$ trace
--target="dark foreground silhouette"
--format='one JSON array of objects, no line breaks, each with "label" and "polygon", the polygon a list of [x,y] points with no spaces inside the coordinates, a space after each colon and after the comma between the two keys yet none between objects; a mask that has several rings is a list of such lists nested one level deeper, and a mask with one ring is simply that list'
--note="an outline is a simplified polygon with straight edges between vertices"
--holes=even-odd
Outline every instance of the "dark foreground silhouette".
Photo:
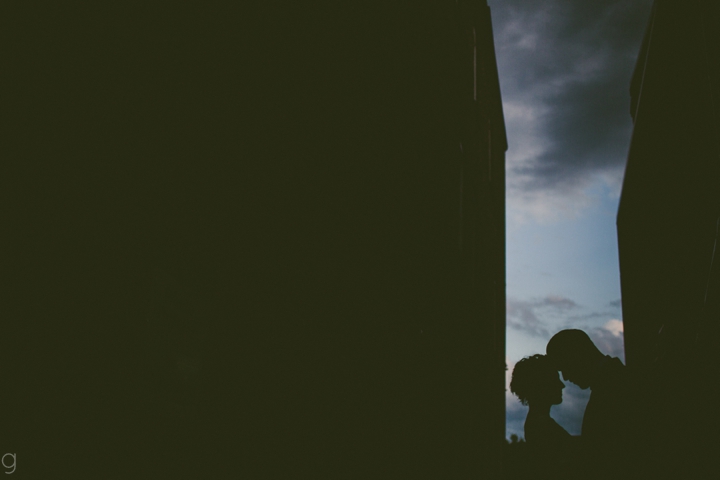
[{"label": "dark foreground silhouette", "polygon": [[3,63],[3,140],[0,179],[0,258],[2,326],[0,361],[4,387],[0,400],[0,454],[17,452],[16,478],[127,479],[469,478],[476,473],[490,479],[498,469],[504,429],[504,152],[506,147],[488,6],[482,1],[159,2],[130,0],[119,2],[4,2],[0,18],[9,53]]}]

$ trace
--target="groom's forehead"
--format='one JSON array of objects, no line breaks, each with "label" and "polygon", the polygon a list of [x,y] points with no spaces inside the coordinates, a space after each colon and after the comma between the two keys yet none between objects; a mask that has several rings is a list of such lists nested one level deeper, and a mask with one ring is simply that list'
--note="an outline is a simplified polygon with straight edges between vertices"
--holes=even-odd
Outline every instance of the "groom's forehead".
[{"label": "groom's forehead", "polygon": [[570,372],[574,371],[576,366],[575,362],[567,360],[560,360],[555,364],[557,371],[565,375],[569,372]]},{"label": "groom's forehead", "polygon": [[556,355],[554,356],[548,355],[547,357],[552,368],[558,371],[560,371],[565,367],[566,369],[566,364],[567,362],[563,360],[565,359],[560,358]]}]

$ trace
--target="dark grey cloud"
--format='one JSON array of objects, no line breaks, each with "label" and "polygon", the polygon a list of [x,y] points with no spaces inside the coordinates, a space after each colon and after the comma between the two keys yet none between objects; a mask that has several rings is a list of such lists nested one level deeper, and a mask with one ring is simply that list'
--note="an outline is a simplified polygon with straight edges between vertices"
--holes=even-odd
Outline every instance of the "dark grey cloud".
[{"label": "dark grey cloud", "polygon": [[518,302],[508,301],[507,306],[507,326],[516,330],[522,331],[532,336],[536,336],[544,338],[548,338],[549,334],[547,329],[538,318],[533,307],[525,302]]},{"label": "dark grey cloud", "polygon": [[611,174],[618,183],[624,165],[631,131],[631,120],[629,114],[629,83],[649,15],[652,0],[606,0],[591,2],[556,0],[529,2],[525,0],[489,1],[492,11],[498,64],[510,146],[508,154],[508,186],[510,191],[529,193],[549,190],[572,193],[587,187],[593,175]]},{"label": "dark grey cloud", "polygon": [[621,308],[622,304],[621,299],[617,299],[617,300],[609,302],[609,306],[615,308]]},{"label": "dark grey cloud", "polygon": [[564,297],[550,295],[543,298],[528,300],[507,299],[507,325],[511,328],[524,332],[532,336],[544,338],[549,338],[549,332],[545,324],[540,317],[549,314],[562,315],[569,311],[576,309],[579,306],[572,300]]}]

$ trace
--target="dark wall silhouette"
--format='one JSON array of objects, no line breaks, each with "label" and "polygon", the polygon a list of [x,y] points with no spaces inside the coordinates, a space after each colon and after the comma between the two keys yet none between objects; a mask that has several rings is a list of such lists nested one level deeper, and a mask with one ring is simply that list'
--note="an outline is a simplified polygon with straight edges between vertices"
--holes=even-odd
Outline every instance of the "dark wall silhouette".
[{"label": "dark wall silhouette", "polygon": [[653,450],[651,463],[659,475],[703,476],[703,472],[718,469],[712,451],[718,444],[712,437],[718,426],[716,377],[718,370],[718,291],[716,250],[717,228],[719,219],[720,143],[720,13],[716,2],[698,0],[690,2],[658,0],[654,6],[631,86],[634,128],[618,216],[618,233],[627,365],[634,369],[640,379],[644,409],[649,423],[645,435]]},{"label": "dark wall silhouette", "polygon": [[15,6],[4,15],[13,48],[6,100],[2,182],[4,330],[0,361],[6,387],[0,396],[3,448],[18,454],[18,471],[93,478],[115,474],[119,478],[209,478],[221,475],[247,475],[251,478],[450,478],[497,473],[504,434],[504,130],[488,9],[484,2],[389,2],[236,5],[226,2],[181,5],[141,2],[88,5]]}]

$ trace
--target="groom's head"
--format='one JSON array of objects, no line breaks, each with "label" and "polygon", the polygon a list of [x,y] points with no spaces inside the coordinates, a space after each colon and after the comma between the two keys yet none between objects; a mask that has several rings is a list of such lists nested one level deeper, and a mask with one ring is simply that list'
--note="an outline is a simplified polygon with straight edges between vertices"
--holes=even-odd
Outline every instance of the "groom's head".
[{"label": "groom's head", "polygon": [[574,383],[582,389],[590,387],[596,371],[604,356],[597,348],[585,332],[575,329],[561,330],[551,338],[546,347],[547,356],[561,373],[565,379]]}]

